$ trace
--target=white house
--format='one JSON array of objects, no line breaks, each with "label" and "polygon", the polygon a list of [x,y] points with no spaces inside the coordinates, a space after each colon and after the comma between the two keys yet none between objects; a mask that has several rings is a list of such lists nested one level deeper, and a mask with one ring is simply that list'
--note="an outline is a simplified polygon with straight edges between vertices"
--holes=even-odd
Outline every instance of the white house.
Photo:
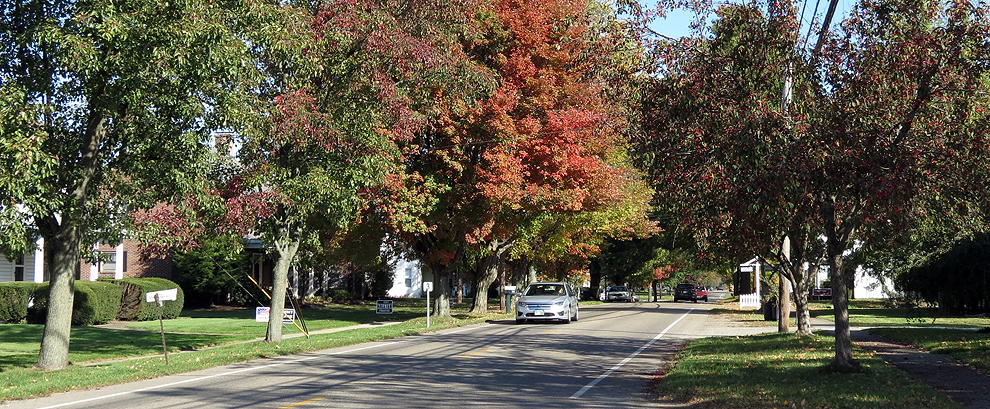
[{"label": "white house", "polygon": [[399,298],[413,297],[416,298],[423,296],[422,286],[423,278],[422,264],[417,260],[409,260],[401,257],[395,264],[393,283],[392,287],[388,292],[388,297]]},{"label": "white house", "polygon": [[[861,267],[857,267],[855,274],[855,278],[852,297],[855,299],[885,299],[890,297],[895,291],[892,284],[886,280],[880,279],[870,274]],[[822,283],[829,278],[828,268],[824,266],[819,271],[816,280],[816,287],[820,287]]]},{"label": "white house", "polygon": [[5,257],[0,257],[0,282],[17,281],[26,281],[40,283],[44,281],[44,266],[43,239],[37,239],[36,248],[33,252],[27,252],[20,257],[14,260],[10,260]]}]

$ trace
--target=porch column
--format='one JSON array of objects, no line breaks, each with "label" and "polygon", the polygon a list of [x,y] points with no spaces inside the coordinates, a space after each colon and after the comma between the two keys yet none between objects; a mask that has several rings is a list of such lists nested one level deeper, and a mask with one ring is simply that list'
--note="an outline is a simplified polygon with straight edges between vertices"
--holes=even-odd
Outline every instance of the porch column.
[{"label": "porch column", "polygon": [[[103,262],[95,262],[90,265],[89,281],[97,281],[99,277],[99,273],[102,263]],[[99,247],[96,243],[93,246],[94,251],[98,251]]]},{"label": "porch column", "polygon": [[33,282],[38,283],[44,282],[44,238],[39,238],[36,242],[36,247],[34,253],[34,261]]},{"label": "porch column", "polygon": [[115,252],[115,262],[114,279],[119,280],[124,278],[124,271],[126,260],[125,260],[123,243],[116,245]]}]

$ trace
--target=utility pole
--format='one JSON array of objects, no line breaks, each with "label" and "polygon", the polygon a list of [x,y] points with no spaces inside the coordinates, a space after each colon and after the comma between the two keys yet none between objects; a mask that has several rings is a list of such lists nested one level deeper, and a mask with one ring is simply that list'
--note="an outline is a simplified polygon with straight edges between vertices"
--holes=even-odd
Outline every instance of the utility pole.
[{"label": "utility pole", "polygon": [[[785,276],[786,269],[782,266],[778,267],[779,285],[779,289],[778,293],[780,297],[778,310],[779,314],[778,319],[778,332],[789,332],[790,300],[791,287],[790,282]],[[791,266],[790,257],[790,241],[788,236],[784,236],[781,249],[782,258],[781,263],[786,263]]]},{"label": "utility pole", "polygon": [[819,35],[815,48],[812,53],[811,58],[812,63],[811,65],[813,68],[816,64],[820,50],[824,43],[825,37],[837,6],[838,0],[830,0],[829,7],[827,11],[826,16],[821,29]]}]

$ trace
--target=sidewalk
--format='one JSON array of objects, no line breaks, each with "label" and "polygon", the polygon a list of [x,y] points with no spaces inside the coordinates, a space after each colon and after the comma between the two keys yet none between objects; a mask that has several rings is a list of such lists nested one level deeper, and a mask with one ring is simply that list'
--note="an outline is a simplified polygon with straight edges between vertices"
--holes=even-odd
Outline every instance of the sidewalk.
[{"label": "sidewalk", "polygon": [[[852,327],[850,331],[851,338],[857,347],[869,351],[886,362],[929,385],[936,390],[945,394],[958,403],[969,409],[990,409],[990,375],[981,372],[970,366],[958,362],[948,355],[931,353],[925,350],[907,345],[898,344],[873,333],[866,327]],[[776,325],[756,327],[732,325],[731,317],[709,314],[711,332],[710,336],[740,336],[776,332]],[[834,333],[834,322],[812,317],[811,322],[814,331],[825,331]],[[792,325],[791,330],[796,330]]]}]

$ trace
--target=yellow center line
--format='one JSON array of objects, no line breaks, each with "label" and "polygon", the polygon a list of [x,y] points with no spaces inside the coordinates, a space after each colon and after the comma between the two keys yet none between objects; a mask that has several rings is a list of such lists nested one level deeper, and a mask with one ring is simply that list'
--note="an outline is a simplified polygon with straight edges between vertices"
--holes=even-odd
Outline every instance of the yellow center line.
[{"label": "yellow center line", "polygon": [[459,356],[462,357],[468,357],[476,355],[490,351],[492,349],[485,349],[483,350],[475,352]]},{"label": "yellow center line", "polygon": [[560,329],[555,329],[557,330],[553,330],[543,333],[546,334],[550,334],[560,331]]},{"label": "yellow center line", "polygon": [[316,398],[304,401],[294,404],[286,406],[279,408],[280,409],[286,409],[298,407],[303,406],[307,404],[326,399],[326,397],[318,397],[320,398]]}]

